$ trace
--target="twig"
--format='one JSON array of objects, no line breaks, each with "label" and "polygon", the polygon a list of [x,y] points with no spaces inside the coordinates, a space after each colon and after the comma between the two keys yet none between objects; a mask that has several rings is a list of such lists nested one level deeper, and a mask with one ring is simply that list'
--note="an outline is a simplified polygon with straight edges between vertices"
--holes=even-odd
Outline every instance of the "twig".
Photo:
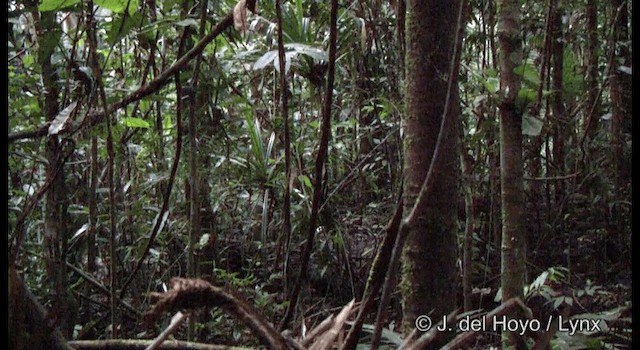
[{"label": "twig", "polygon": [[288,348],[286,339],[257,311],[246,301],[227,292],[201,279],[189,279],[174,277],[170,283],[172,289],[165,293],[151,293],[151,297],[159,301],[145,315],[146,324],[152,324],[164,311],[191,310],[204,307],[208,308],[217,307],[221,308],[250,328],[267,348],[280,350]]},{"label": "twig", "polygon": [[154,350],[158,348],[164,341],[167,337],[175,332],[182,323],[187,319],[188,315],[181,312],[177,312],[173,317],[171,322],[169,326],[159,335],[153,341],[145,350]]}]

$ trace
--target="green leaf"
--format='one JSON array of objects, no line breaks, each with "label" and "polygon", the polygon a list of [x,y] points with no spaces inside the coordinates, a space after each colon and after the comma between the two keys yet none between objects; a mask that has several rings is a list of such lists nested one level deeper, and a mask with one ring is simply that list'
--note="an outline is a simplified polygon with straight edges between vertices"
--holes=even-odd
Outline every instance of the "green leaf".
[{"label": "green leaf", "polygon": [[40,41],[40,46],[38,50],[38,54],[37,58],[40,65],[44,64],[45,61],[49,60],[54,51],[59,43],[62,31],[58,28],[52,30],[48,30]]},{"label": "green leaf", "polygon": [[30,68],[35,62],[35,60],[33,56],[27,53],[27,54],[24,55],[22,61],[23,65],[27,68]]},{"label": "green leaf", "polygon": [[136,13],[138,6],[138,0],[95,0],[94,3],[96,5],[110,10],[116,13],[124,13],[125,11],[131,14]]},{"label": "green leaf", "polygon": [[543,121],[537,118],[532,117],[524,114],[522,125],[522,134],[530,136],[536,136],[540,135],[543,125]]},{"label": "green leaf", "polygon": [[298,178],[298,180],[304,184],[306,188],[310,189],[309,190],[313,189],[313,186],[309,177],[305,175],[299,175]]},{"label": "green leaf", "polygon": [[488,77],[487,79],[483,81],[483,84],[489,93],[494,94],[498,92],[499,88],[499,82],[498,78],[492,77]]},{"label": "green leaf", "polygon": [[127,117],[129,118],[124,118],[124,124],[126,127],[133,128],[149,128],[150,124],[146,121],[142,119],[133,117]]},{"label": "green leaf", "polygon": [[514,73],[518,74],[518,75],[522,76],[523,80],[530,85],[536,87],[540,84],[539,75],[538,71],[535,69],[531,63],[525,63],[525,64],[518,66],[514,69]]},{"label": "green leaf", "polygon": [[527,88],[521,88],[518,93],[517,99],[523,101],[521,102],[530,103],[535,101],[537,96],[537,92],[533,89]]},{"label": "green leaf", "polygon": [[112,22],[109,30],[107,34],[109,44],[113,45],[130,33],[132,28],[138,24],[142,21],[142,15],[138,13],[130,16],[126,15],[122,15],[116,16]]},{"label": "green leaf", "polygon": [[41,12],[60,10],[71,6],[75,4],[80,2],[80,0],[43,0],[43,2],[38,6],[38,10]]}]

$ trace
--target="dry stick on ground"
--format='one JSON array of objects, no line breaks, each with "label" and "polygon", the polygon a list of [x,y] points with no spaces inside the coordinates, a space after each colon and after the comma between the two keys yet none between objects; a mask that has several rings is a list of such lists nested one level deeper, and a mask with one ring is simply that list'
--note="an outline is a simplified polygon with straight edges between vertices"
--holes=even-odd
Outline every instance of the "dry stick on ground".
[{"label": "dry stick on ground", "polygon": [[[153,341],[152,340],[132,339],[113,339],[111,340],[83,340],[69,341],[68,344],[76,350],[146,350]],[[158,348],[162,350],[254,350],[253,348],[243,347],[237,347],[222,345],[215,345],[175,340],[169,340],[162,343]]]},{"label": "dry stick on ground", "polygon": [[188,315],[179,311],[172,317],[170,325],[159,335],[153,341],[145,350],[154,350],[160,348],[162,343],[167,339],[169,335],[173,334],[184,322],[188,317]]},{"label": "dry stick on ground", "polygon": [[[427,332],[422,335],[416,340],[413,338],[417,336],[417,329],[414,329],[397,350],[416,350],[423,349],[443,335],[445,333],[440,330],[442,326],[442,320],[441,320]],[[460,307],[447,315],[446,322],[447,322],[446,327],[448,329],[452,329],[457,322],[457,317],[460,311]]]},{"label": "dry stick on ground", "polygon": [[308,350],[325,350],[331,348],[335,340],[343,326],[350,314],[356,300],[351,300],[341,311],[339,314],[332,318],[332,326],[325,332],[322,335]]},{"label": "dry stick on ground", "polygon": [[158,300],[154,306],[145,314],[145,321],[150,325],[165,312],[171,312],[179,310],[191,310],[204,307],[208,308],[219,307],[246,325],[260,339],[262,343],[270,349],[288,349],[287,341],[267,320],[246,301],[227,292],[201,279],[186,279],[177,277],[172,279],[170,283],[172,289],[165,293],[151,293],[151,297]]},{"label": "dry stick on ground", "polygon": [[[489,329],[493,324],[494,320],[499,317],[506,315],[509,311],[515,307],[519,307],[527,318],[533,318],[531,310],[518,298],[511,298],[500,305],[487,314],[482,316],[486,321]],[[460,348],[475,338],[481,332],[469,331],[459,335],[444,346],[440,350],[451,350]]]},{"label": "dry stick on ground", "polygon": [[431,195],[436,167],[441,166],[441,154],[440,149],[447,132],[452,124],[452,100],[455,94],[457,77],[459,73],[462,41],[464,30],[464,10],[466,6],[465,0],[460,0],[454,46],[448,79],[447,93],[439,132],[432,158],[427,175],[421,187],[412,209],[402,221],[400,225],[395,244],[389,264],[381,296],[372,339],[372,349],[377,349],[380,339],[382,331],[384,317],[396,276],[402,250],[408,233],[408,229],[422,213],[419,212]]},{"label": "dry stick on ground", "polygon": [[337,0],[331,0],[329,46],[329,53],[327,75],[327,84],[322,109],[322,126],[320,143],[315,165],[315,180],[311,212],[308,226],[308,230],[300,267],[300,271],[297,277],[289,298],[289,304],[286,310],[285,315],[280,325],[280,330],[286,329],[294,314],[296,309],[302,285],[306,279],[308,264],[312,252],[321,197],[322,197],[322,185],[323,171],[326,158],[330,134],[331,112],[335,72],[337,29],[337,12],[338,7]]},{"label": "dry stick on ground", "polygon": [[566,305],[560,310],[560,317],[554,319],[553,320],[550,326],[536,341],[531,349],[534,350],[541,350],[550,349],[549,343],[559,329],[560,323],[560,318],[566,319],[569,315],[571,308]]}]

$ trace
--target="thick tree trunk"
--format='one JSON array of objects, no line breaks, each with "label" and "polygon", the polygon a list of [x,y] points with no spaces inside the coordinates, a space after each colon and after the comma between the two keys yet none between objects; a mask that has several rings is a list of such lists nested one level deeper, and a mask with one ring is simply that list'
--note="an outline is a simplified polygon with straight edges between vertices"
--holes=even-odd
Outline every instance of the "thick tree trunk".
[{"label": "thick tree trunk", "polygon": [[[522,40],[520,34],[520,2],[516,0],[500,0],[498,8],[498,35],[500,51],[500,79],[502,100],[500,104],[500,144],[502,219],[501,270],[502,300],[507,300],[514,297],[522,298],[525,272],[525,239],[523,222],[524,218],[523,165],[522,148],[522,111],[518,110],[516,103],[516,99],[521,86],[521,78],[513,70],[522,63]],[[506,332],[506,340],[518,349],[526,348],[524,341],[516,332]],[[518,319],[518,315],[512,312],[509,317]]]},{"label": "thick tree trunk", "polygon": [[37,350],[41,349],[56,350],[69,350],[72,348],[67,345],[65,340],[44,308],[29,290],[18,274],[14,266],[10,263],[8,267],[8,349],[15,350],[25,350],[30,349]]},{"label": "thick tree trunk", "polygon": [[[410,213],[429,169],[439,131],[447,93],[447,77],[442,75],[449,71],[455,36],[455,29],[457,1],[419,1],[407,1],[406,44],[406,91],[405,146],[404,185],[404,212]],[[414,328],[416,318],[421,315],[443,316],[454,309],[457,286],[455,263],[456,257],[456,207],[458,172],[458,159],[456,151],[457,135],[453,130],[457,124],[455,120],[450,123],[441,148],[440,162],[435,168],[433,189],[424,209],[418,211],[424,213],[409,230],[402,257],[403,328],[408,331]],[[457,96],[452,96],[453,107],[458,103]]]}]

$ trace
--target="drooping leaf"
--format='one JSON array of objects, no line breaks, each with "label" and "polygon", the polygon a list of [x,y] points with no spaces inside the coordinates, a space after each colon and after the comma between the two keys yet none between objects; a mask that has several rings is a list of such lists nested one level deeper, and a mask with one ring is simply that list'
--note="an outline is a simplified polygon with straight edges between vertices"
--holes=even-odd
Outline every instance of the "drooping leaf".
[{"label": "drooping leaf", "polygon": [[234,28],[238,31],[243,35],[245,34],[247,26],[247,13],[246,0],[241,0],[234,6],[233,13],[233,18]]},{"label": "drooping leaf", "polygon": [[150,127],[150,123],[142,119],[134,117],[126,117],[128,118],[124,118],[124,123],[126,127],[133,128],[148,128]]},{"label": "drooping leaf", "polygon": [[[285,66],[284,64],[285,70],[285,74],[288,73],[291,66],[291,64],[292,58],[297,54],[294,52],[286,52],[285,55]],[[279,58],[280,57],[276,56],[273,63],[275,68],[277,72],[280,72],[280,63]]]},{"label": "drooping leaf", "polygon": [[532,117],[524,114],[522,124],[522,134],[530,136],[536,136],[540,135],[543,125],[543,121],[537,118]]},{"label": "drooping leaf", "polygon": [[210,234],[209,234],[206,233],[201,236],[199,241],[197,245],[198,249],[201,249],[209,245],[211,238]]},{"label": "drooping leaf", "polygon": [[39,12],[43,12],[59,10],[69,7],[75,4],[80,2],[80,0],[43,0],[41,4],[38,7]]},{"label": "drooping leaf", "polygon": [[522,88],[518,91],[517,102],[525,106],[535,101],[537,96],[537,92],[533,89],[529,88]]},{"label": "drooping leaf", "polygon": [[327,52],[323,50],[309,45],[298,43],[290,43],[283,45],[287,48],[293,49],[296,52],[307,55],[311,57],[317,61],[328,61],[328,56]]},{"label": "drooping leaf", "polygon": [[184,19],[175,23],[177,26],[184,27],[191,26],[197,28],[198,26],[198,22],[196,19],[190,18],[186,18],[188,19]]},{"label": "drooping leaf", "polygon": [[77,101],[75,101],[61,111],[51,123],[49,127],[48,132],[49,136],[57,135],[59,133],[67,127],[68,127],[68,121],[73,112],[77,106]]},{"label": "drooping leaf", "polygon": [[263,55],[254,63],[253,68],[255,70],[259,70],[264,68],[268,65],[272,63],[277,56],[277,52],[276,50],[272,50],[267,52]]},{"label": "drooping leaf", "polygon": [[531,288],[534,289],[540,288],[541,286],[545,284],[546,281],[549,274],[549,272],[547,271],[543,271],[531,284]]},{"label": "drooping leaf", "polygon": [[620,66],[616,69],[618,69],[618,71],[625,73],[629,75],[632,75],[632,67],[626,66]]}]

